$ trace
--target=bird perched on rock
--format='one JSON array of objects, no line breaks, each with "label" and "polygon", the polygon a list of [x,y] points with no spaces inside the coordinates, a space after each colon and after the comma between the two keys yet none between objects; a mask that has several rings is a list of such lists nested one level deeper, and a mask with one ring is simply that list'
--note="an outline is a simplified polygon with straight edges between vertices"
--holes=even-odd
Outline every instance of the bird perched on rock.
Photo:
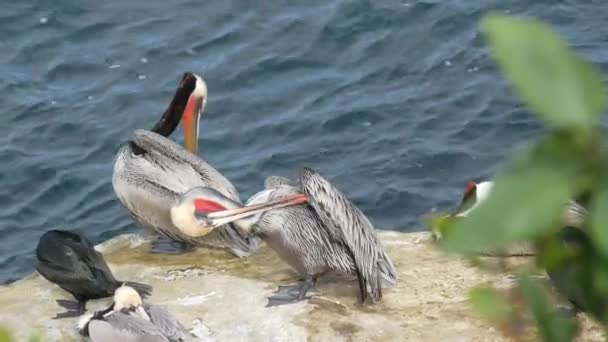
[{"label": "bird perched on rock", "polygon": [[[489,198],[494,185],[494,181],[486,181],[478,182],[468,181],[459,204],[457,208],[449,214],[435,215],[429,219],[434,239],[441,240],[454,227],[454,223],[467,217]],[[532,256],[536,254],[536,247],[527,241],[520,241],[496,250],[490,250],[484,251],[481,255],[502,257],[515,256]],[[585,214],[586,210],[578,201],[570,200],[564,206],[561,217],[561,223],[565,226],[582,226],[582,218]]]},{"label": "bird perched on rock", "polygon": [[93,342],[106,342],[110,341],[133,342],[139,341],[144,342],[181,342],[192,341],[192,336],[174,316],[164,309],[155,305],[144,304],[137,291],[129,286],[121,286],[116,291],[113,298],[113,302],[108,308],[81,318],[78,324],[78,330],[81,335],[89,338]]},{"label": "bird perched on rock", "polygon": [[50,230],[43,234],[39,241],[36,251],[37,262],[36,269],[42,276],[71,294],[76,299],[76,303],[70,301],[58,300],[58,304],[69,310],[59,314],[54,318],[72,317],[82,315],[86,310],[86,302],[91,299],[97,299],[112,296],[117,288],[125,283],[134,288],[143,296],[151,295],[152,287],[148,285],[134,282],[125,282],[116,280],[100,252],[94,249],[93,245],[86,237],[75,232],[63,230]]},{"label": "bird perched on rock", "polygon": [[[240,202],[239,193],[233,184],[213,166],[197,156],[199,131],[199,121],[207,102],[207,85],[201,76],[188,72],[183,76],[166,110],[151,130],[139,129],[135,131],[131,140],[119,149],[115,158],[112,180],[113,189],[120,202],[128,211],[136,223],[148,231],[156,233],[157,237],[152,243],[152,251],[156,253],[181,253],[199,246],[225,249],[239,257],[247,257],[257,250],[257,238],[245,236],[232,225],[226,225],[203,237],[193,235],[188,231],[181,231],[171,222],[169,213],[175,202],[183,193],[196,186],[211,187],[233,200]],[[176,128],[182,122],[184,137],[184,147],[169,138]]]},{"label": "bird perched on rock", "polygon": [[298,185],[283,177],[269,177],[265,183],[266,189],[251,197],[245,207],[210,188],[197,187],[184,194],[172,212],[175,223],[191,230],[209,231],[224,224],[231,222],[244,231],[260,237],[287,263],[304,277],[304,283],[294,286],[280,286],[277,294],[269,298],[269,306],[291,303],[303,300],[310,289],[314,288],[318,277],[327,272],[355,275],[358,279],[361,301],[369,297],[375,302],[382,300],[382,285],[395,285],[398,280],[397,272],[375,235],[373,225],[362,212],[325,178],[308,167],[299,172]]}]

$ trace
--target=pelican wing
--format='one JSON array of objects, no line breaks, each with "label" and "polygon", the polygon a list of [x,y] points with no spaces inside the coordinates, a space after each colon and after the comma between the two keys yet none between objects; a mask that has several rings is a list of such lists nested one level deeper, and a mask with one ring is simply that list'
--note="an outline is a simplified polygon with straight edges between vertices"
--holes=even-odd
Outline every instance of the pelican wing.
[{"label": "pelican wing", "polygon": [[92,320],[89,324],[88,330],[91,341],[95,342],[120,341],[125,342],[170,342],[151,322],[146,320],[126,314],[116,312],[105,317],[105,320]]},{"label": "pelican wing", "polygon": [[162,156],[172,161],[174,165],[179,165],[180,169],[190,167],[199,179],[198,182],[194,179],[188,188],[199,185],[205,185],[214,188],[229,198],[240,202],[240,198],[238,192],[232,183],[213,167],[195,155],[186,150],[172,140],[153,132],[141,129],[139,129],[134,132],[133,142],[138,146],[148,153]]},{"label": "pelican wing", "polygon": [[269,176],[265,179],[264,186],[265,184],[265,189],[270,189],[277,188],[283,185],[292,186],[296,186],[289,178],[278,176]]},{"label": "pelican wing", "polygon": [[[135,131],[132,142],[138,148],[125,147],[119,152],[114,166],[113,185],[115,193],[137,222],[144,226],[177,240],[182,238],[173,230],[167,228],[172,226],[168,212],[169,207],[177,202],[182,194],[195,187],[200,186],[212,188],[229,198],[241,204],[237,190],[229,181],[214,168],[193,154],[185,150],[175,142],[156,133],[140,129]],[[244,236],[232,225],[227,225],[207,236],[201,241],[215,245],[219,245],[229,248],[236,256],[248,256],[257,249],[257,239]]]},{"label": "pelican wing", "polygon": [[293,185],[289,179],[281,177],[273,176],[268,176],[265,181],[265,189],[258,192],[250,197],[247,201],[245,205],[248,206],[257,204],[261,204],[265,202],[287,196],[292,195],[299,193],[299,188]]},{"label": "pelican wing", "polygon": [[[303,168],[300,173],[299,178],[301,189],[308,197],[308,201],[315,211],[333,238],[345,244],[354,261],[357,272],[362,301],[364,301],[369,293],[374,301],[378,301],[382,298],[381,279],[386,278],[396,278],[396,273],[392,264],[375,237],[373,226],[364,214],[327,180],[316,172],[308,168]],[[383,275],[384,271],[390,274]]]},{"label": "pelican wing", "polygon": [[193,340],[190,334],[187,330],[175,317],[161,307],[153,305],[146,306],[146,308],[152,322],[160,332],[171,341],[178,341],[183,342]]}]

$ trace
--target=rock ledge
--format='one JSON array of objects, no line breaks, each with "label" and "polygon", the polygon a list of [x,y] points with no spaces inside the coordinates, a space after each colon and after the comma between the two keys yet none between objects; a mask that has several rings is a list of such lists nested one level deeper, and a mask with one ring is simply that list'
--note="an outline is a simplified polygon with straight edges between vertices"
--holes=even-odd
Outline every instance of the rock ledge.
[{"label": "rock ledge", "polygon": [[[187,327],[192,329],[204,341],[504,341],[508,340],[471,311],[467,302],[467,292],[470,287],[487,281],[499,287],[509,286],[512,282],[510,274],[485,274],[459,259],[446,257],[434,248],[429,233],[404,233],[379,231],[378,235],[399,272],[400,280],[398,287],[386,289],[383,304],[362,306],[358,303],[357,284],[350,279],[324,278],[319,285],[322,296],[297,304],[269,308],[265,307],[267,296],[271,295],[278,285],[296,282],[297,276],[265,245],[252,257],[244,259],[234,258],[224,251],[200,249],[191,253],[177,256],[147,254],[149,244],[137,235],[122,235],[97,246],[104,254],[117,279],[144,282],[154,286],[154,293],[147,301],[166,307]],[[53,320],[49,319],[62,309],[55,304],[56,299],[72,299],[70,295],[35,273],[8,286],[0,286],[0,324],[11,328],[19,341],[26,340],[30,333],[39,333],[45,341],[81,341],[75,329],[77,319]],[[580,339],[585,341],[602,340],[599,327],[587,327]],[[108,305],[110,298],[89,302],[87,307],[90,312]],[[509,258],[509,262],[526,262],[526,258]]]}]

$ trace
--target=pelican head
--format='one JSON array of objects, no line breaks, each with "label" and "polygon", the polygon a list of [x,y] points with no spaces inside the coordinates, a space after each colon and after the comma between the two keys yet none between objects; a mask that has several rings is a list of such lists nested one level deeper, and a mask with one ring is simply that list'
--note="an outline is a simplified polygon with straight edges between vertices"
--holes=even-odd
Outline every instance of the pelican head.
[{"label": "pelican head", "polygon": [[122,287],[117,288],[114,294],[114,310],[119,311],[123,309],[128,309],[134,307],[140,307],[143,303],[141,298],[137,291],[131,287],[124,285],[120,286]]},{"label": "pelican head", "polygon": [[202,77],[190,72],[185,72],[180,81],[170,104],[152,130],[157,133],[167,137],[173,132],[181,121],[183,126],[184,142],[185,149],[195,154],[197,154],[199,130],[199,123],[201,114],[206,104],[207,98],[207,86]]},{"label": "pelican head", "polygon": [[204,236],[209,233],[214,229],[229,223],[233,223],[242,230],[249,233],[252,227],[260,217],[260,213],[270,210],[300,204],[307,202],[307,197],[303,194],[298,194],[244,207],[215,190],[207,187],[195,187],[182,195],[177,204],[171,208],[171,220],[176,227],[185,234],[194,237]]},{"label": "pelican head", "polygon": [[491,190],[493,186],[493,182],[487,181],[477,183],[470,181],[466,184],[466,188],[462,198],[460,206],[457,211],[458,213],[454,216],[461,217],[466,217],[477,207],[484,201],[485,201],[490,194]]},{"label": "pelican head", "polygon": [[150,317],[149,316],[143,307],[143,303],[141,297],[136,290],[131,287],[127,286],[123,284],[123,285],[116,290],[114,296],[114,305],[113,312],[124,311],[131,312],[136,315],[143,319],[150,321]]}]

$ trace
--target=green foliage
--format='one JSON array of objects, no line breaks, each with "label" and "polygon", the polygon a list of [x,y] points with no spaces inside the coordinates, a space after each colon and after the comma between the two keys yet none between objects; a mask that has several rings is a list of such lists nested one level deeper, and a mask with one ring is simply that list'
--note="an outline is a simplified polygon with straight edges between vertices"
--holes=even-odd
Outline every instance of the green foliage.
[{"label": "green foliage", "polygon": [[569,175],[555,168],[542,166],[498,178],[492,192],[492,196],[469,215],[466,220],[461,220],[447,235],[444,244],[448,251],[467,252],[481,252],[485,249],[491,249],[502,246],[510,242],[534,238],[557,226],[560,213],[573,192],[567,183]]},{"label": "green foliage", "polygon": [[518,280],[518,284],[527,303],[534,319],[537,323],[543,341],[564,342],[570,341],[574,338],[578,328],[576,323],[559,317],[558,315],[554,314],[552,306],[550,305],[546,294],[542,287],[534,281],[528,276],[521,276]]},{"label": "green foliage", "polygon": [[600,78],[591,65],[585,62],[576,54],[568,49],[566,45],[547,25],[533,20],[490,14],[484,18],[482,25],[494,54],[505,75],[512,83],[520,95],[534,112],[548,124],[555,127],[580,130],[590,130],[595,123],[604,104],[604,94]]},{"label": "green foliage", "polygon": [[426,216],[422,219],[425,221],[426,225],[430,227],[434,237],[438,240],[443,238],[448,232],[457,220],[457,218],[447,213],[443,212],[439,212],[437,213],[433,213]]},{"label": "green foliage", "polygon": [[[605,102],[605,91],[598,71],[575,52],[569,49],[566,43],[546,25],[533,19],[490,14],[482,19],[482,27],[491,51],[500,69],[533,114],[548,126],[548,133],[537,142],[513,158],[502,173],[496,177],[490,196],[465,218],[443,227],[445,219],[432,221],[442,234],[441,245],[449,252],[472,256],[484,251],[500,249],[518,241],[527,241],[536,247],[536,265],[546,270],[553,286],[561,295],[589,314],[604,326],[608,324],[608,209],[608,152],[603,147],[608,144],[601,140],[598,124]],[[472,307],[480,314],[500,326],[507,335],[519,334],[522,321],[530,321],[543,341],[572,341],[579,330],[576,317],[569,318],[556,314],[556,308],[546,290],[523,270],[519,275],[515,292],[506,295],[487,287],[474,288],[470,294]],[[571,199],[579,200],[590,211],[573,210],[569,203]]]},{"label": "green foliage", "polygon": [[[0,326],[0,342],[14,342],[15,340],[10,332],[7,328]],[[35,335],[34,335],[30,337],[29,342],[41,342],[41,338]]]},{"label": "green foliage", "polygon": [[9,342],[13,341],[12,335],[10,334],[9,330],[5,328],[0,326],[0,342]]},{"label": "green foliage", "polygon": [[590,218],[590,234],[597,249],[606,257],[608,257],[608,231],[604,223],[608,222],[608,204],[608,186],[604,185],[593,199],[591,210],[592,214]]},{"label": "green foliage", "polygon": [[481,315],[495,321],[501,321],[506,319],[512,314],[512,309],[507,300],[500,295],[496,290],[490,287],[481,286],[473,289],[469,292],[470,301],[473,307],[473,309]]}]

